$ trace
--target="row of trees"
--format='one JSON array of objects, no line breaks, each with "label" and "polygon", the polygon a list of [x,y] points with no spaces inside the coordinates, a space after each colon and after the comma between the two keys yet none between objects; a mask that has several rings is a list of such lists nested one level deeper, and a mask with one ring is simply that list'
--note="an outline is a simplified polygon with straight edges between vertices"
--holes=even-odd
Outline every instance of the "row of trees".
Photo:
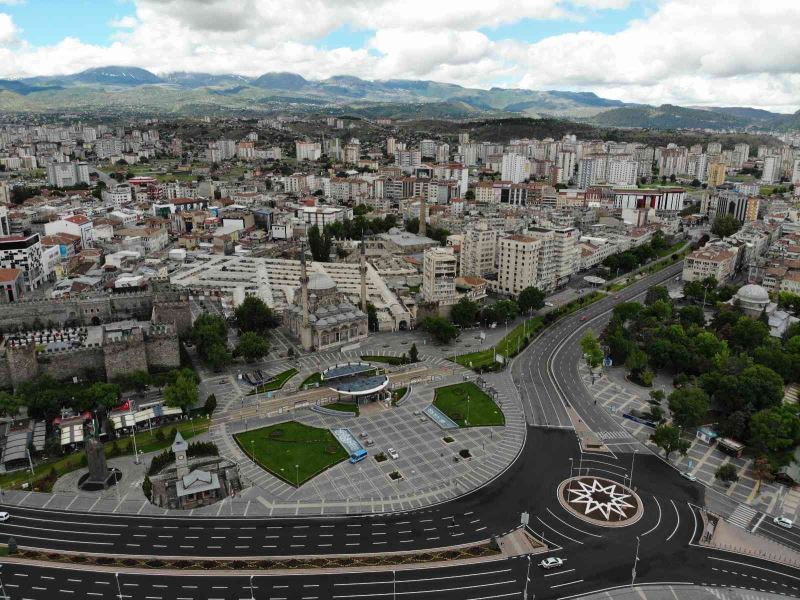
[{"label": "row of trees", "polygon": [[[602,338],[616,364],[626,364],[632,379],[644,385],[651,385],[655,369],[672,373],[676,388],[667,399],[674,427],[688,429],[716,420],[722,435],[745,441],[776,468],[787,463],[800,439],[800,415],[796,407],[782,404],[785,383],[800,381],[800,327],[792,326],[783,340],[771,336],[769,326],[761,320],[745,316],[734,306],[717,303],[711,324],[707,328],[704,311],[698,306],[673,307],[664,288],[654,288],[648,292],[645,304],[625,303],[617,306]],[[682,448],[663,441],[674,438],[674,432],[662,428],[653,439],[668,452]],[[663,420],[660,393],[655,392],[651,417],[658,421]],[[728,292],[708,285],[705,291],[707,297],[717,298]],[[585,353],[591,344],[587,339]]]},{"label": "row of trees", "polygon": [[529,313],[544,306],[545,293],[535,287],[528,287],[523,290],[516,299],[504,299],[484,306],[466,297],[462,297],[456,304],[452,306],[449,320],[442,317],[428,317],[424,319],[421,325],[423,329],[431,334],[438,343],[445,344],[449,343],[458,336],[458,327],[464,328],[471,327],[478,323],[482,325],[494,323],[502,324],[512,321],[522,313]]},{"label": "row of trees", "polygon": [[607,276],[612,277],[629,272],[645,264],[651,260],[659,256],[660,253],[670,247],[666,237],[662,231],[656,231],[650,242],[623,252],[610,255],[602,261],[602,265],[605,269]]}]

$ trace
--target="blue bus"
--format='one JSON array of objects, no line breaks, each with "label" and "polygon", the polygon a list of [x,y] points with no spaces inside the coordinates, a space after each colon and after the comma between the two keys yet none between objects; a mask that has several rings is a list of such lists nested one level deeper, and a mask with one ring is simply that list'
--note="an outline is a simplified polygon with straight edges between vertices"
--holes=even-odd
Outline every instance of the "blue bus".
[{"label": "blue bus", "polygon": [[352,453],[350,457],[349,462],[353,464],[365,459],[367,455],[367,450],[360,448]]}]

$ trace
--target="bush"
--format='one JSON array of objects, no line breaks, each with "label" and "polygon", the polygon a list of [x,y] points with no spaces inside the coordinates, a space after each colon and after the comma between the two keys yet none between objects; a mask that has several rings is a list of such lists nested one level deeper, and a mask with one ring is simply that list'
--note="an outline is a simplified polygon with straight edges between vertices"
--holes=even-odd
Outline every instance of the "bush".
[{"label": "bush", "polygon": [[463,449],[459,451],[459,454],[462,458],[466,459],[471,457],[471,454],[468,449]]}]

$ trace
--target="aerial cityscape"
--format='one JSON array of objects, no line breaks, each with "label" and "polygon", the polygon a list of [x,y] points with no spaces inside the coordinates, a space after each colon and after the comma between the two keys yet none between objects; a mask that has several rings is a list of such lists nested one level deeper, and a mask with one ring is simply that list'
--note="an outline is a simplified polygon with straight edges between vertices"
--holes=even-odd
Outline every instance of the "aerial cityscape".
[{"label": "aerial cityscape", "polygon": [[122,0],[106,3],[0,0],[0,599],[5,600],[416,599],[768,600],[800,593],[800,363],[800,4],[676,0],[528,0],[469,2],[186,0]]}]

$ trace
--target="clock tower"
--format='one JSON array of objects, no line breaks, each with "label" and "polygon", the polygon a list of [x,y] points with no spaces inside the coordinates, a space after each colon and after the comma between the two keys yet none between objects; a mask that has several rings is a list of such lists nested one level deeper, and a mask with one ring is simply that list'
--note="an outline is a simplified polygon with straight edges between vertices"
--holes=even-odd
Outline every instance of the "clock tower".
[{"label": "clock tower", "polygon": [[179,432],[177,432],[174,442],[172,446],[172,450],[175,456],[176,466],[176,472],[178,479],[182,479],[186,475],[188,475],[189,471],[187,460],[187,452],[188,446],[187,444]]}]

